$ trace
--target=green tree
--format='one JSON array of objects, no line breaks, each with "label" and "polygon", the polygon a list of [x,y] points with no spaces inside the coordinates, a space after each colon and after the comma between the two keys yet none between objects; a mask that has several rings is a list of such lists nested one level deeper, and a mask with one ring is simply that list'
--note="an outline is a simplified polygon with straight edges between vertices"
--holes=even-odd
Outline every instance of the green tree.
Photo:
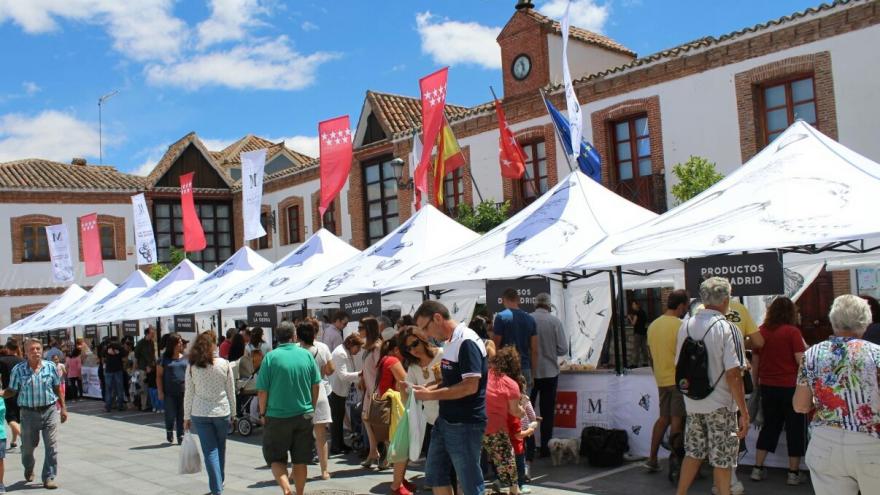
[{"label": "green tree", "polygon": [[458,208],[456,220],[466,227],[478,233],[482,234],[491,230],[508,219],[508,213],[510,206],[509,200],[499,204],[492,201],[483,201],[474,208],[467,204],[461,204]]},{"label": "green tree", "polygon": [[153,279],[158,280],[162,278],[187,257],[184,250],[171,246],[169,254],[169,263],[167,264],[157,263],[152,266],[148,275]]},{"label": "green tree", "polygon": [[676,200],[676,204],[680,204],[692,198],[724,178],[723,175],[717,172],[715,163],[711,162],[704,158],[697,156],[692,156],[683,164],[676,164],[673,168],[673,173],[677,178],[679,182],[671,187],[671,192]]}]

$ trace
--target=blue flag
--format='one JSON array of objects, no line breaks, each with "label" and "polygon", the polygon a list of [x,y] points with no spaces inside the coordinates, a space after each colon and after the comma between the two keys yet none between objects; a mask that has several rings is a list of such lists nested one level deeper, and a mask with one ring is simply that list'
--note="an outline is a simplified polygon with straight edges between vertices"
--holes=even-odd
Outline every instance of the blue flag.
[{"label": "blue flag", "polygon": [[[580,171],[594,180],[601,183],[601,159],[597,150],[589,143],[582,138],[577,160]],[[558,132],[564,148],[568,156],[572,156],[572,150],[570,140],[569,122],[545,97],[544,101],[553,122]]]}]

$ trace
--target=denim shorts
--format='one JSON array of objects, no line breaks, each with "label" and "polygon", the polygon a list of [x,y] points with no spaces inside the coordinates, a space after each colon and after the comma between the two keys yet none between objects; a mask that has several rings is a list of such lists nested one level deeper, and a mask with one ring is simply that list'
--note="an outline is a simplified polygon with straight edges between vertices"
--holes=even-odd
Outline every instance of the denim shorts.
[{"label": "denim shorts", "polygon": [[485,422],[475,423],[450,423],[439,417],[433,426],[425,471],[426,485],[433,487],[451,486],[451,474],[453,465],[464,495],[481,495],[484,491],[484,482],[480,462],[482,439],[485,428]]}]

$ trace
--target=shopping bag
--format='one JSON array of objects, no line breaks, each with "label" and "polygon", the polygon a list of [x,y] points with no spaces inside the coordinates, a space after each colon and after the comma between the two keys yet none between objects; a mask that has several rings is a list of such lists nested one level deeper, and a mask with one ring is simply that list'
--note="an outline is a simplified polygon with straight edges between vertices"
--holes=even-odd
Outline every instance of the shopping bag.
[{"label": "shopping bag", "polygon": [[413,462],[418,461],[421,456],[422,447],[427,423],[421,401],[416,400],[413,393],[410,393],[407,403],[407,411],[409,430],[409,460]]},{"label": "shopping bag", "polygon": [[192,474],[199,473],[201,469],[201,461],[198,447],[192,433],[186,432],[181,443],[179,461],[179,474]]},{"label": "shopping bag", "polygon": [[387,458],[390,463],[398,463],[407,461],[409,455],[410,445],[409,406],[412,406],[412,399],[413,395],[411,392],[407,405],[407,409],[401,417],[396,426],[395,430],[388,448]]}]

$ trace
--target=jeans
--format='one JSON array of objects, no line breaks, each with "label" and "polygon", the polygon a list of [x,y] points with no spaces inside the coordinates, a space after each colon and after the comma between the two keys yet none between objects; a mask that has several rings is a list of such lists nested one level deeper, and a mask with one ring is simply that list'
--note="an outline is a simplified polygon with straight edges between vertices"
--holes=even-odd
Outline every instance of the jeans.
[{"label": "jeans", "polygon": [[517,483],[519,488],[523,487],[525,483],[525,472],[526,458],[525,454],[516,454],[515,457],[517,472]]},{"label": "jeans", "polygon": [[158,388],[148,388],[148,392],[149,400],[151,407],[155,410],[159,411],[163,410],[163,405],[162,401],[159,401],[158,396]]},{"label": "jeans", "polygon": [[164,403],[164,412],[166,433],[171,434],[175,429],[175,425],[178,440],[183,437],[183,407],[184,393],[174,394],[170,394],[166,393]]},{"label": "jeans", "polygon": [[[535,408],[538,409],[538,414],[542,419],[540,426],[540,440],[542,450],[546,451],[549,441],[553,436],[556,400],[558,381],[558,376],[549,378],[536,378],[530,396],[530,400]],[[531,456],[533,452],[535,444],[534,436],[527,438],[527,455]]]},{"label": "jeans", "polygon": [[331,392],[328,397],[331,413],[332,422],[330,426],[331,440],[331,452],[336,453],[340,452],[345,448],[344,437],[344,421],[346,410],[346,397],[337,395]]},{"label": "jeans", "polygon": [[434,424],[425,471],[426,484],[433,487],[452,486],[450,474],[454,468],[464,495],[482,495],[484,491],[484,482],[482,472],[480,468],[480,459],[483,433],[486,426],[485,422],[477,423],[450,423],[439,417]]},{"label": "jeans", "polygon": [[120,372],[105,372],[105,382],[106,390],[104,398],[105,398],[105,406],[108,411],[112,408],[114,396],[118,401],[118,407],[123,410],[125,405],[124,399],[123,372],[119,371]]},{"label": "jeans", "polygon": [[225,476],[225,462],[226,442],[230,420],[230,416],[216,417],[208,417],[192,416],[191,420],[199,437],[202,452],[206,469],[209,479],[209,487],[211,494],[218,494],[222,493]]},{"label": "jeans", "polygon": [[866,434],[830,427],[814,427],[811,431],[812,435],[805,459],[811,473],[810,478],[816,495],[854,495],[860,491],[864,495],[880,493],[880,479],[877,475],[877,459],[880,459],[880,439]]},{"label": "jeans", "polygon": [[57,408],[53,404],[43,410],[35,410],[22,407],[20,412],[21,416],[21,459],[25,472],[29,473],[33,472],[35,465],[35,459],[33,454],[39,440],[39,436],[42,431],[45,454],[41,477],[42,481],[52,480],[56,477],[58,468],[57,449],[58,431],[60,416]]}]

